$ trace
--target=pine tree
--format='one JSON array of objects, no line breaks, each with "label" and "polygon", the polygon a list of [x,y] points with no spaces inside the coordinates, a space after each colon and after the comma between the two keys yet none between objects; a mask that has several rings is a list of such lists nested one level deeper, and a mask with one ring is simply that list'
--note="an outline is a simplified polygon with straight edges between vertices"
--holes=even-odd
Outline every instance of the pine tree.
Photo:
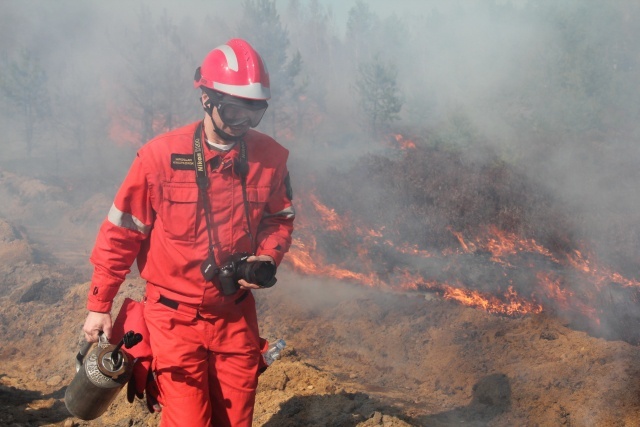
[{"label": "pine tree", "polygon": [[292,111],[295,111],[295,106],[300,95],[304,90],[304,86],[299,80],[302,64],[302,55],[298,52],[289,59],[288,51],[290,43],[288,31],[282,23],[273,0],[248,0],[244,2],[243,16],[238,25],[238,34],[252,45],[262,57],[269,71],[271,87],[272,88],[270,106],[265,117],[266,121],[271,123],[273,136],[278,138],[277,129],[282,127],[292,129],[295,124],[295,119]]},{"label": "pine tree", "polygon": [[360,64],[356,81],[354,86],[359,102],[359,107],[365,121],[365,128],[374,133],[386,130],[392,122],[398,120],[403,101],[397,82],[397,71],[393,64],[383,62],[377,54],[372,61]]},{"label": "pine tree", "polygon": [[34,134],[36,127],[49,113],[49,95],[47,83],[47,74],[40,64],[39,59],[29,50],[22,50],[18,58],[13,60],[5,60],[2,67],[3,71],[0,75],[0,92],[4,99],[9,113],[20,119],[24,128],[24,138],[27,154],[31,155],[33,148]]}]

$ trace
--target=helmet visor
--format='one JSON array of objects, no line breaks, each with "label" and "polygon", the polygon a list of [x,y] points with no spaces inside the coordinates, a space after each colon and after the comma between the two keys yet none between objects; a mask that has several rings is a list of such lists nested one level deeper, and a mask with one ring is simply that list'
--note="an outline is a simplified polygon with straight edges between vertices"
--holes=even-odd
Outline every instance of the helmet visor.
[{"label": "helmet visor", "polygon": [[227,126],[240,126],[248,123],[252,127],[256,127],[260,122],[266,110],[268,105],[266,101],[248,101],[233,99],[226,99],[220,101],[217,108],[221,119]]}]

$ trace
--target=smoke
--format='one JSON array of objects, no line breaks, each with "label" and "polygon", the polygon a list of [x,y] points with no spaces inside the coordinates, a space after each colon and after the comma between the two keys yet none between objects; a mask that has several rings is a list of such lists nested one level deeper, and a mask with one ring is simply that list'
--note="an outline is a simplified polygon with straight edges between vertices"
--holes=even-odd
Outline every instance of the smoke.
[{"label": "smoke", "polygon": [[[581,1],[409,2],[343,2],[277,1],[277,20],[250,26],[243,4],[204,0],[139,2],[60,1],[31,0],[7,2],[0,20],[0,81],[12,85],[10,69],[27,50],[46,73],[46,80],[30,98],[46,105],[48,113],[26,121],[24,114],[4,92],[0,100],[1,168],[46,179],[80,179],[84,184],[73,189],[91,194],[107,187],[112,193],[128,167],[135,149],[152,135],[202,117],[191,82],[193,71],[208,51],[232,37],[244,37],[266,45],[264,57],[280,57],[271,38],[287,37],[284,63],[269,63],[274,99],[259,129],[272,135],[290,149],[293,183],[332,183],[334,201],[349,204],[330,177],[336,171],[366,183],[369,177],[356,165],[366,155],[398,156],[392,134],[401,134],[426,147],[452,152],[475,171],[502,162],[530,181],[522,188],[550,196],[528,198],[537,202],[553,200],[554,210],[541,205],[519,206],[540,224],[544,215],[560,209],[572,215],[571,232],[595,250],[602,261],[635,275],[640,245],[640,196],[634,185],[640,177],[637,117],[639,106],[637,23],[640,8],[631,2],[596,0]],[[381,133],[369,133],[354,84],[360,79],[359,68],[375,59],[395,70],[398,89],[403,101],[400,117]],[[407,193],[378,193],[384,185],[366,185],[358,197],[380,202],[391,200],[399,207],[412,204]],[[455,192],[453,179],[442,179],[438,188],[422,185],[444,196]],[[450,209],[429,220],[436,226],[459,214]],[[34,152],[27,154],[24,129],[33,126]],[[404,225],[419,237],[423,222]],[[459,182],[468,189],[485,195],[483,188]],[[296,75],[293,59],[298,52],[302,62]],[[456,171],[444,169],[442,174],[454,176]],[[421,232],[437,240],[445,237]]]}]

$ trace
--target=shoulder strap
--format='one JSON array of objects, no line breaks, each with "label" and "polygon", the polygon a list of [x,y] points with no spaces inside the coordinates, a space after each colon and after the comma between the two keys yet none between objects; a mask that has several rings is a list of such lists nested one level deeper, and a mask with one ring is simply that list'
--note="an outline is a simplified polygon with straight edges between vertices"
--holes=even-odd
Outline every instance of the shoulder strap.
[{"label": "shoulder strap", "polygon": [[[214,246],[212,236],[212,228],[210,220],[211,205],[207,190],[209,186],[209,182],[205,165],[205,161],[204,148],[202,142],[204,129],[204,125],[202,122],[195,130],[193,138],[193,145],[194,167],[196,175],[196,180],[199,190],[199,194],[203,200],[205,211],[205,220],[207,227],[207,231],[209,242],[209,247],[208,251],[210,259],[215,259],[213,255]],[[250,209],[247,196],[246,181],[249,167],[248,166],[246,142],[242,138],[240,141],[240,158],[238,163],[234,164],[234,171],[240,176],[241,182],[246,222],[247,222],[247,231],[251,244],[251,252],[255,254],[255,243],[251,229],[250,216]]]},{"label": "shoulder strap", "polygon": [[207,189],[209,185],[205,163],[204,149],[202,143],[202,138],[204,126],[202,122],[196,129],[193,136],[193,147],[194,165],[196,176],[196,182],[199,190],[199,194],[202,198],[205,211],[205,219],[209,244],[208,249],[209,260],[215,262],[214,251],[213,253],[214,246],[212,236],[212,229],[210,216],[211,208],[210,201],[208,195]]}]

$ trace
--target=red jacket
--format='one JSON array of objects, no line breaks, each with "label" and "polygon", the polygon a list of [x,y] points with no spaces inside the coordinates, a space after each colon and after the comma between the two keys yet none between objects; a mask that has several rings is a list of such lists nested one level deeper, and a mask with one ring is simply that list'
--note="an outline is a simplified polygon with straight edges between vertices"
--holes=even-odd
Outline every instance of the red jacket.
[{"label": "red jacket", "polygon": [[[87,307],[90,311],[109,312],[115,296],[136,257],[141,277],[159,288],[161,293],[171,299],[196,306],[223,303],[237,296],[224,297],[215,284],[205,282],[199,267],[208,255],[208,239],[202,198],[198,193],[193,165],[193,134],[199,122],[159,135],[141,148],[116,196],[108,216],[101,226],[91,257],[94,269]],[[292,205],[287,166],[288,151],[267,135],[251,130],[245,136],[249,169],[246,188],[252,234],[255,240],[256,255],[270,255],[278,265],[290,246],[295,213]],[[252,247],[248,233],[241,179],[233,170],[233,160],[240,156],[238,143],[227,153],[220,153],[204,144],[210,185],[208,189],[216,260],[219,267],[235,252],[251,252]]]}]

